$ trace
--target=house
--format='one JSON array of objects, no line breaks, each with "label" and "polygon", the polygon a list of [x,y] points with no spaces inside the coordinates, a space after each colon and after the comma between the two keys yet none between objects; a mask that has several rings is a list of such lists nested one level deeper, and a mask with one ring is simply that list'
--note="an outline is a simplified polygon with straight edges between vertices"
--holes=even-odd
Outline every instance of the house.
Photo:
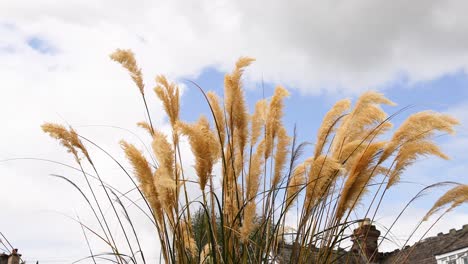
[{"label": "house", "polygon": [[[353,243],[351,249],[348,251],[341,248],[333,251],[332,259],[334,263],[361,264],[361,263],[376,264],[404,263],[411,264],[468,264],[468,224],[463,226],[460,230],[451,229],[447,234],[440,233],[436,236],[427,238],[411,246],[407,246],[402,250],[397,250],[390,252],[379,252],[378,247],[378,243],[381,233],[367,218],[358,228],[354,230],[351,239]],[[295,252],[293,245],[280,245],[279,252],[283,263],[289,263],[289,260],[294,259],[291,255]],[[319,248],[309,249],[309,263],[314,263],[314,257],[321,252]]]},{"label": "house", "polygon": [[18,254],[18,250],[14,248],[10,254],[6,254],[4,253],[0,254],[0,264],[20,264],[20,262],[21,254]]},{"label": "house", "polygon": [[405,259],[407,261],[403,263],[426,264],[468,264],[468,225],[464,225],[460,230],[451,229],[447,234],[440,233],[436,236],[427,238],[413,245],[404,249],[382,254],[382,264],[395,263],[396,258]]}]

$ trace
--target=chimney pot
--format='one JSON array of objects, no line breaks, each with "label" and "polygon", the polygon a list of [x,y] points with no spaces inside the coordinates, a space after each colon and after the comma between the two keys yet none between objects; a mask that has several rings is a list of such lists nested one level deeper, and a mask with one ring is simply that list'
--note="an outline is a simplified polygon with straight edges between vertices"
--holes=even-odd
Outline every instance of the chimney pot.
[{"label": "chimney pot", "polygon": [[351,238],[353,242],[352,246],[351,251],[355,253],[360,254],[364,261],[371,263],[374,263],[378,255],[378,239],[380,235],[380,231],[376,229],[376,227],[371,223],[370,219],[366,218],[361,223],[359,227],[353,231]]},{"label": "chimney pot", "polygon": [[18,249],[13,249],[11,254],[8,259],[8,264],[19,264],[20,262],[20,256],[22,255],[18,254]]}]

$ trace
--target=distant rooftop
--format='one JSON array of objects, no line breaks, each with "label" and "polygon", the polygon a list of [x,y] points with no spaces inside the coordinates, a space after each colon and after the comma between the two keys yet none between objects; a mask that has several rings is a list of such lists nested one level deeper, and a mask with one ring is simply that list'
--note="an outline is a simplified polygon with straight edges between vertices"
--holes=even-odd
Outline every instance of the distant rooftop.
[{"label": "distant rooftop", "polygon": [[[443,263],[456,264],[460,263],[464,264],[468,263],[468,224],[464,225],[460,230],[452,229],[446,234],[440,233],[433,237],[429,237],[411,246],[407,246],[402,250],[396,250],[389,252],[375,254],[378,243],[377,243],[380,233],[370,222],[364,221],[362,225],[353,232],[353,246],[349,252],[342,249],[335,251],[333,256],[335,263],[357,264],[364,263],[387,264],[393,263],[422,264],[436,264]],[[292,245],[282,245],[280,250],[282,257],[281,263],[289,263],[294,246]],[[314,253],[310,254],[313,260]],[[311,251],[319,251],[316,248]],[[368,234],[364,237],[362,234]]]},{"label": "distant rooftop", "polygon": [[382,254],[382,264],[390,263],[394,263],[397,258],[401,260],[407,259],[407,262],[397,262],[400,263],[429,264],[437,264],[436,256],[442,255],[448,253],[457,251],[461,249],[468,248],[468,223],[458,230],[452,228],[447,234],[441,233],[437,234],[437,236],[427,238],[411,246],[406,247],[402,250],[396,250],[392,252]]}]

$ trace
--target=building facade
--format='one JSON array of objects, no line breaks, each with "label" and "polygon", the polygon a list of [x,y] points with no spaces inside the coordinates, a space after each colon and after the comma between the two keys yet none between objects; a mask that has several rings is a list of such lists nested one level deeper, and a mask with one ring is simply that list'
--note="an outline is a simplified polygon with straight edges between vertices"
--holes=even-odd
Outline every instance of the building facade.
[{"label": "building facade", "polygon": [[18,254],[18,250],[14,248],[10,254],[6,254],[4,253],[0,254],[0,264],[20,264],[21,256],[21,254]]},{"label": "building facade", "polygon": [[434,256],[437,262],[437,264],[468,264],[468,247],[466,247],[457,250],[438,255]]},{"label": "building facade", "polygon": [[402,250],[398,250],[388,253],[383,253],[382,264],[391,263],[395,263],[396,259],[404,260],[406,261],[401,263],[428,264],[468,264],[468,225],[464,225],[460,230],[452,229],[447,234],[440,233],[436,236],[427,238],[413,245]]},{"label": "building facade", "polygon": [[[334,256],[334,263],[359,264],[363,263],[370,264],[463,264],[468,264],[468,224],[458,230],[452,229],[446,234],[440,233],[436,236],[427,238],[403,249],[390,252],[379,252],[378,247],[378,243],[381,233],[370,221],[364,220],[359,228],[355,229],[351,237],[353,244],[349,251],[342,249],[335,251]],[[280,251],[281,263],[297,263],[292,254],[294,247],[293,245],[284,245],[278,250]],[[312,249],[311,256],[309,263],[314,263],[314,250],[317,251],[320,249]]]}]

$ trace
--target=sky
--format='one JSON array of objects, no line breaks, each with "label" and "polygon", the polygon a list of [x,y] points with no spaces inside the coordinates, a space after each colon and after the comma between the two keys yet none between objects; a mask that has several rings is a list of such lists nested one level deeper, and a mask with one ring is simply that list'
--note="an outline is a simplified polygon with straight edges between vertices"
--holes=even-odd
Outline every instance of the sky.
[{"label": "sky", "polygon": [[[36,159],[47,159],[73,165],[73,159],[54,141],[41,132],[40,125],[47,121],[70,124],[82,134],[115,155],[121,161],[125,160],[117,143],[123,138],[142,147],[150,139],[134,125],[145,117],[138,91],[124,70],[107,56],[117,48],[132,49],[143,72],[154,125],[166,132],[169,128],[162,107],[151,91],[156,74],[164,74],[181,85],[182,92],[181,117],[187,120],[195,120],[201,112],[207,114],[207,108],[199,91],[186,80],[195,81],[205,89],[222,93],[223,76],[240,56],[256,57],[255,63],[245,71],[244,84],[250,108],[259,98],[271,96],[275,85],[284,85],[292,94],[286,101],[285,123],[290,131],[296,124],[300,140],[313,142],[322,117],[336,100],[347,97],[354,99],[363,91],[374,90],[382,92],[399,106],[384,108],[391,114],[408,105],[415,106],[393,119],[396,126],[411,113],[429,109],[451,114],[462,121],[456,136],[441,135],[437,141],[452,160],[445,161],[426,157],[405,173],[405,181],[384,200],[384,208],[377,220],[380,225],[387,225],[411,197],[424,185],[447,180],[467,183],[468,115],[468,22],[466,1],[377,1],[373,0],[331,1],[171,1],[73,0],[67,1],[41,0],[0,0],[0,121],[0,229],[23,254],[26,260],[44,263],[70,263],[89,254],[79,225],[68,217],[78,216],[92,227],[93,223],[82,200],[69,184],[49,175],[60,174],[80,182],[80,173],[61,165]],[[96,148],[90,147],[105,180],[124,190],[130,189],[129,181],[112,161]],[[468,207],[462,206],[441,220],[429,234],[433,235],[468,223]],[[158,259],[156,235],[142,215],[136,219],[144,246],[152,259]],[[425,213],[440,194],[441,189],[415,203],[403,217],[401,223],[409,223]],[[395,240],[402,241],[414,226],[403,224],[393,230]],[[193,160],[186,145],[183,162],[190,165]],[[390,250],[397,245],[385,245]]]}]

